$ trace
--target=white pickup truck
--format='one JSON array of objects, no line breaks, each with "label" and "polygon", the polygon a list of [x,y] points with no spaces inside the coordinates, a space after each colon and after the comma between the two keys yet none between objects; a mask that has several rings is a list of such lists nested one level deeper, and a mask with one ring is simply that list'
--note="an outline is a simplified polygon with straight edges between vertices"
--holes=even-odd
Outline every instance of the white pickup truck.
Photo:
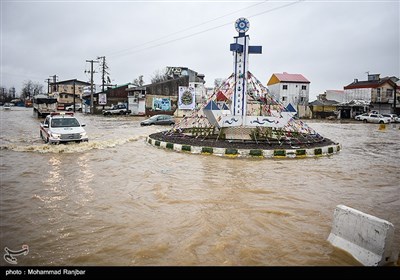
[{"label": "white pickup truck", "polygon": [[87,134],[84,128],[86,124],[82,124],[74,117],[74,113],[70,112],[63,113],[54,112],[49,114],[44,121],[40,125],[40,136],[44,141],[45,143],[56,144],[70,142],[85,142],[89,141]]},{"label": "white pickup truck", "polygon": [[[75,111],[82,111],[82,104],[80,103],[76,103],[75,106]],[[66,109],[64,110],[69,111],[73,111],[74,109],[74,105],[71,105],[64,108]]]},{"label": "white pickup truck", "polygon": [[113,105],[110,109],[104,110],[103,109],[102,114],[106,116],[107,115],[112,115],[117,114],[122,115],[126,114],[126,115],[131,113],[131,110],[128,110],[126,106],[127,105],[121,104],[117,104],[119,105]]},{"label": "white pickup truck", "polygon": [[370,113],[371,114],[365,113],[364,114],[355,116],[355,119],[358,120],[362,121],[366,123],[368,122],[373,123],[379,123],[381,124],[390,122],[390,119],[385,117],[380,114]]}]

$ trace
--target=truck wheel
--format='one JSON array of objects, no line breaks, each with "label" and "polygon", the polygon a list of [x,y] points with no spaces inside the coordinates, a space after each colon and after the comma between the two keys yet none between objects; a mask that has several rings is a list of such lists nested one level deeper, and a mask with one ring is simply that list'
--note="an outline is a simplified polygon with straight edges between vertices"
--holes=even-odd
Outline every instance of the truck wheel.
[{"label": "truck wheel", "polygon": [[362,121],[365,123],[367,123],[367,120],[365,119]]},{"label": "truck wheel", "polygon": [[124,115],[124,111],[120,111],[119,113],[120,115]]}]

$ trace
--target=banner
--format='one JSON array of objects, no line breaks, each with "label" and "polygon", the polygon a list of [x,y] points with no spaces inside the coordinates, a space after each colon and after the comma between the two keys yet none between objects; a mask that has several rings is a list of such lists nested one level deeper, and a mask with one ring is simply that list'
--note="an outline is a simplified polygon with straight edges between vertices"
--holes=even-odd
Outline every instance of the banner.
[{"label": "banner", "polygon": [[192,110],[195,108],[195,91],[194,87],[188,87],[180,86],[179,89],[179,94],[178,107],[179,109]]},{"label": "banner", "polygon": [[171,110],[171,103],[170,98],[153,98],[153,110],[160,110],[167,111]]},{"label": "banner", "polygon": [[99,93],[98,96],[99,99],[98,102],[99,105],[106,105],[107,103],[107,98],[106,93]]}]

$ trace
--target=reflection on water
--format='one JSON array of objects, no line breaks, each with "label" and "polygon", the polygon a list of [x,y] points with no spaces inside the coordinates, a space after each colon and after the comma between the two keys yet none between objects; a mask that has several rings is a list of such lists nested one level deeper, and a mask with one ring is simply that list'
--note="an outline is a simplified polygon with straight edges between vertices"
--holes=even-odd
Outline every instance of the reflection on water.
[{"label": "reflection on water", "polygon": [[[1,121],[16,129],[5,130],[0,136],[1,182],[1,247],[20,248],[22,244],[29,244],[29,255],[19,257],[18,263],[24,265],[305,265],[360,265],[350,255],[334,248],[327,242],[335,206],[343,204],[390,221],[398,228],[400,224],[400,192],[399,187],[400,125],[389,125],[385,131],[378,130],[378,125],[357,123],[346,124],[316,122],[309,124],[319,133],[342,144],[342,152],[331,157],[288,160],[232,159],[203,155],[195,155],[154,148],[145,143],[146,136],[163,128],[158,127],[140,127],[141,118],[125,116],[112,117],[76,115],[87,124],[86,129],[90,139],[89,143],[58,145],[46,145],[39,138],[39,120],[31,117],[31,109],[17,108],[1,115]],[[400,235],[394,237],[396,249],[400,247]]]}]

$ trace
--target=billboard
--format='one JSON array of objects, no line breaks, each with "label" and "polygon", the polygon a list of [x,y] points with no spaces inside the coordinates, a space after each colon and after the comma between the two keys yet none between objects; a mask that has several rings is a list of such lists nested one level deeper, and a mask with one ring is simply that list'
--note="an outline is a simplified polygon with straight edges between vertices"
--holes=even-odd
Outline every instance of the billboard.
[{"label": "billboard", "polygon": [[194,87],[188,87],[181,86],[180,85],[179,90],[178,109],[193,110],[195,107],[195,91]]},{"label": "billboard", "polygon": [[171,103],[170,98],[153,98],[153,110],[162,110],[167,111],[171,110]]},{"label": "billboard", "polygon": [[99,100],[98,98],[98,104],[101,105],[106,105],[107,103],[107,98],[106,93],[99,93],[98,96]]}]

